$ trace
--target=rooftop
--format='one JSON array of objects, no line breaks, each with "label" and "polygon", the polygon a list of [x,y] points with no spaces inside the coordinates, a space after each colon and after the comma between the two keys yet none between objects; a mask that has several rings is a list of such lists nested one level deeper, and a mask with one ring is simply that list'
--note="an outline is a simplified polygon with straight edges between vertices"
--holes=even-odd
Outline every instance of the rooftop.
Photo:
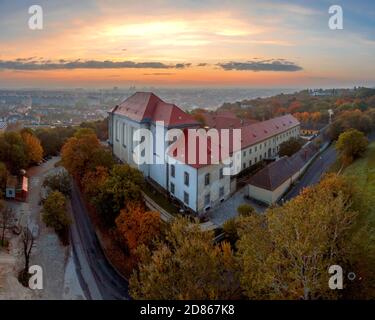
[{"label": "rooftop", "polygon": [[150,92],[137,92],[115,107],[111,112],[117,114],[125,116],[137,122],[149,122],[164,121],[165,126],[169,127],[188,126],[197,126],[199,124],[193,117],[182,110],[176,105],[165,102],[154,94]]},{"label": "rooftop", "polygon": [[271,191],[273,191],[281,185],[288,179],[300,170],[314,155],[318,151],[318,147],[314,143],[309,143],[309,144],[290,157],[285,156],[277,161],[273,162],[258,172],[249,179],[248,183],[257,187]]}]

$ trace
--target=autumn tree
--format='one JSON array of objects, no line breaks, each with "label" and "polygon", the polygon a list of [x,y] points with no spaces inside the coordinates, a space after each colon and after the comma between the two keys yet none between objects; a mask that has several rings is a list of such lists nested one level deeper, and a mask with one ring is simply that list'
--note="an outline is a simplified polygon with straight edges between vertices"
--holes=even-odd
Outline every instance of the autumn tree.
[{"label": "autumn tree", "polygon": [[342,112],[339,116],[335,117],[335,119],[331,125],[330,124],[329,133],[330,137],[334,140],[336,140],[340,134],[347,130],[352,129],[356,129],[365,133],[370,133],[372,126],[372,121],[368,114],[359,110],[354,110],[350,111],[346,111]]},{"label": "autumn tree", "polygon": [[43,149],[41,145],[40,141],[34,134],[29,131],[23,131],[21,135],[25,146],[26,155],[28,160],[29,164],[35,164],[41,161],[43,156]]},{"label": "autumn tree", "polygon": [[61,192],[57,191],[52,191],[49,195],[43,204],[42,215],[43,222],[49,227],[53,228],[59,236],[63,243],[67,242],[66,235],[67,229],[71,222],[67,214],[66,204],[66,200],[64,196]]},{"label": "autumn tree", "polygon": [[202,232],[198,223],[192,223],[186,218],[176,218],[166,232],[166,240],[157,242],[156,249],[152,251],[142,246],[141,262],[138,270],[134,272],[130,279],[130,294],[135,299],[160,299],[164,300],[183,299],[223,299],[238,298],[239,287],[236,275],[235,260],[229,244],[225,243],[218,245],[213,243],[214,232]]},{"label": "autumn tree", "polygon": [[347,165],[353,162],[353,160],[361,156],[367,149],[368,144],[368,140],[363,133],[355,129],[349,129],[340,135],[336,144],[336,150],[338,151],[341,161],[343,165]]},{"label": "autumn tree", "polygon": [[159,212],[152,211],[148,211],[141,202],[129,202],[124,210],[123,208],[115,221],[117,229],[130,250],[130,253],[135,254],[137,248],[141,245],[145,245],[149,248],[153,241],[153,240],[160,235],[161,221]]},{"label": "autumn tree", "polygon": [[327,271],[330,265],[338,264],[345,269],[353,265],[357,265],[355,260],[348,261],[348,258],[354,256],[350,253],[355,250],[351,240],[358,220],[358,204],[363,202],[355,199],[361,197],[349,180],[336,175],[329,175],[319,185],[305,189],[300,195],[280,207],[276,207],[268,210],[265,215],[252,215],[248,217],[242,217],[238,229],[240,239],[237,243],[238,251],[238,257],[241,269],[240,281],[245,294],[252,299],[305,299],[338,298],[341,293],[331,290],[328,285],[329,275]]},{"label": "autumn tree", "polygon": [[91,202],[93,201],[100,191],[109,176],[109,172],[108,168],[102,166],[98,166],[93,170],[87,171],[83,177],[81,183],[83,187],[83,190],[86,195]]},{"label": "autumn tree", "polygon": [[280,157],[285,156],[291,157],[289,156],[291,156],[300,150],[303,145],[303,141],[302,140],[298,138],[293,137],[285,141],[280,144],[279,155]]},{"label": "autumn tree", "polygon": [[127,163],[122,165],[114,165],[110,173],[110,175],[101,186],[99,186],[97,195],[94,200],[94,204],[96,208],[101,215],[105,223],[110,226],[114,224],[116,218],[120,212],[120,210],[130,202],[134,201],[138,201],[142,199],[142,194],[141,192],[144,181],[142,173],[138,170],[129,166]]},{"label": "autumn tree", "polygon": [[0,136],[0,161],[4,162],[12,173],[18,174],[19,170],[27,167],[29,163],[29,160],[27,156],[26,147],[22,137],[19,132],[6,132]]},{"label": "autumn tree", "polygon": [[93,160],[95,154],[100,147],[100,143],[95,134],[82,131],[87,129],[82,129],[73,137],[69,138],[62,148],[62,161],[63,165],[68,171],[72,175],[80,180],[83,176],[88,167]]}]

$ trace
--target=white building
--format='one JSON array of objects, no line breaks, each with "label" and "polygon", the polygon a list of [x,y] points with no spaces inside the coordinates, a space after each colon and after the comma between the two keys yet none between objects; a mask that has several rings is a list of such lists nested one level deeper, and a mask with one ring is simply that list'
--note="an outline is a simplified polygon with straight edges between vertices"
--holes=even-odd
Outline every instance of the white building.
[{"label": "white building", "polygon": [[[187,164],[188,148],[185,148],[185,157],[183,158],[167,153],[167,143],[163,147],[159,142],[164,141],[167,130],[176,129],[198,128],[199,124],[192,116],[186,113],[176,106],[165,102],[152,93],[146,93],[138,92],[133,95],[109,112],[109,141],[112,146],[114,155],[119,159],[142,171],[144,176],[151,179],[188,208],[197,213],[203,213],[228,198],[234,189],[231,177],[223,174],[224,164],[203,164],[199,163]],[[245,126],[241,128],[240,150],[235,153],[239,160],[239,171],[247,168],[264,159],[276,158],[280,144],[290,138],[299,136],[300,125],[297,119],[290,115],[281,117]],[[154,164],[136,164],[133,159],[133,151],[136,146],[133,142],[133,133],[140,128],[149,129],[152,133],[153,140],[152,157]],[[159,125],[162,120],[165,126]]]}]

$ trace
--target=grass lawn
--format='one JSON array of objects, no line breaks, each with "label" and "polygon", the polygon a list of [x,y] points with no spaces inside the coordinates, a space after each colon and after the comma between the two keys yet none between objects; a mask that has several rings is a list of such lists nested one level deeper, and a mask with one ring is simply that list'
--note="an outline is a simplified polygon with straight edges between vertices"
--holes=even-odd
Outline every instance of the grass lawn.
[{"label": "grass lawn", "polygon": [[344,170],[344,175],[351,176],[355,178],[359,186],[366,194],[367,192],[371,207],[371,213],[369,217],[368,217],[370,225],[375,226],[375,142],[372,142],[369,147],[365,155],[360,159],[356,161],[351,165]]}]

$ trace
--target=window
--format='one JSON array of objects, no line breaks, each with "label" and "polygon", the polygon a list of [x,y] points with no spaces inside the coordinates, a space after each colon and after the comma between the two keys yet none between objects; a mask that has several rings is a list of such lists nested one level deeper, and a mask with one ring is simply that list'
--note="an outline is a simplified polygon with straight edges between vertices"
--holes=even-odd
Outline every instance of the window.
[{"label": "window", "polygon": [[219,192],[219,196],[221,199],[224,195],[224,187],[220,187]]},{"label": "window", "polygon": [[184,192],[184,202],[185,204],[189,204],[189,194],[186,192]]},{"label": "window", "polygon": [[175,177],[175,165],[171,165],[171,176],[174,177]]},{"label": "window", "polygon": [[246,163],[243,163],[243,169],[247,168],[246,167]]},{"label": "window", "polygon": [[255,152],[257,152],[257,146],[255,146]]},{"label": "window", "polygon": [[123,147],[127,147],[126,146],[125,140],[126,142],[125,132],[126,128],[125,123],[123,123],[122,128],[122,141]]},{"label": "window", "polygon": [[252,160],[249,161],[249,166],[253,165],[252,164]]},{"label": "window", "polygon": [[208,172],[205,176],[205,186],[209,185],[210,183],[210,175]]},{"label": "window", "polygon": [[171,183],[170,186],[170,190],[172,194],[175,194],[175,187],[174,183]]},{"label": "window", "polygon": [[243,152],[243,157],[247,156],[246,155],[246,151]]},{"label": "window", "polygon": [[116,141],[119,141],[119,122],[117,119],[116,123],[116,127],[115,125],[116,129],[115,127],[116,131],[115,129],[116,133]]},{"label": "window", "polygon": [[224,177],[223,172],[223,168],[220,168],[219,173],[220,180],[221,179],[225,178]]},{"label": "window", "polygon": [[260,155],[259,158],[260,162],[262,159],[262,155]]},{"label": "window", "polygon": [[267,158],[267,153],[265,151],[264,155],[264,158]]},{"label": "window", "polygon": [[257,157],[255,157],[255,164],[257,161]]},{"label": "window", "polygon": [[131,127],[131,135],[130,133],[131,141],[130,143],[131,147],[131,152],[133,152],[134,148],[134,139],[133,141],[134,137],[134,129],[135,128]]},{"label": "window", "polygon": [[184,184],[187,186],[189,186],[189,173],[185,172],[184,173]]},{"label": "window", "polygon": [[209,206],[210,204],[210,193],[208,193],[207,195],[206,193],[204,200],[204,204],[205,206]]},{"label": "window", "polygon": [[250,147],[249,152],[250,155],[252,153],[252,149]]}]

